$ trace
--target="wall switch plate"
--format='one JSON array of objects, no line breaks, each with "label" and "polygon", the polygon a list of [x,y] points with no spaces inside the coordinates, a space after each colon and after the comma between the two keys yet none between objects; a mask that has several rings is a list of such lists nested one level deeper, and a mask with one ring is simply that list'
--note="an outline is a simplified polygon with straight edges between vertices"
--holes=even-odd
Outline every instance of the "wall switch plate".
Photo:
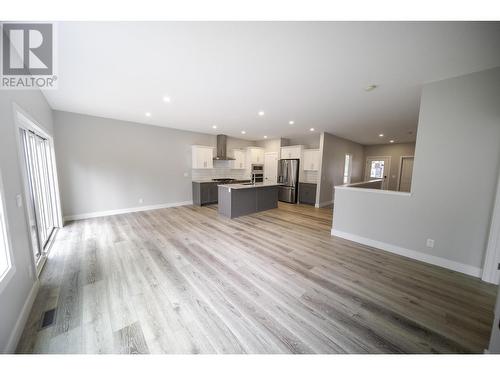
[{"label": "wall switch plate", "polygon": [[143,198],[139,198],[139,203],[143,203]]},{"label": "wall switch plate", "polygon": [[188,175],[188,172],[184,172],[184,177],[188,177],[189,173]]},{"label": "wall switch plate", "polygon": [[432,239],[427,239],[426,244],[426,246],[430,248],[434,248],[434,240]]},{"label": "wall switch plate", "polygon": [[18,208],[22,208],[23,204],[23,201],[21,193],[20,195],[19,193],[16,197],[16,203]]}]

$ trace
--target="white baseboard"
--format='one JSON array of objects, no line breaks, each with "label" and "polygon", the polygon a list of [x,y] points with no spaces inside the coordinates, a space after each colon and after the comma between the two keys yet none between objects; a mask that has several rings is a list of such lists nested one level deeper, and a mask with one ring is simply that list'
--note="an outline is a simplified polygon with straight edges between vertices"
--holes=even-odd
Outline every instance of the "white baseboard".
[{"label": "white baseboard", "polygon": [[19,317],[9,338],[6,348],[4,348],[4,353],[14,353],[22,334],[30,313],[38,292],[39,286],[39,281],[38,278],[33,285],[27,298],[19,315]]},{"label": "white baseboard", "polygon": [[331,231],[332,236],[338,237],[359,243],[365,245],[396,254],[420,261],[428,263],[462,273],[475,277],[480,277],[482,273],[481,269],[476,267],[464,264],[443,258],[408,249],[395,245],[367,238],[357,235],[333,229]]},{"label": "white baseboard", "polygon": [[65,216],[64,219],[65,222],[69,221],[78,220],[115,215],[136,212],[152,210],[166,208],[182,206],[187,205],[191,205],[194,203],[191,201],[184,201],[182,202],[178,202],[162,204],[145,206],[134,207],[122,209],[103,211],[94,212],[74,215]]},{"label": "white baseboard", "polygon": [[315,204],[315,207],[318,208],[324,207],[327,206],[331,205],[335,202],[332,200],[328,201],[320,202],[319,204]]}]

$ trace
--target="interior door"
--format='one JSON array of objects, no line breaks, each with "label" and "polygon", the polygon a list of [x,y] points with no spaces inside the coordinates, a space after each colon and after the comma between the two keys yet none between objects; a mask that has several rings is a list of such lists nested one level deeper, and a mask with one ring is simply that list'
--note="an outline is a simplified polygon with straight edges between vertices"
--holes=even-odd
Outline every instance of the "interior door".
[{"label": "interior door", "polygon": [[411,190],[412,176],[414,160],[414,157],[403,157],[401,162],[401,166],[399,184],[399,191],[406,192],[410,192]]},{"label": "interior door", "polygon": [[266,182],[275,183],[277,182],[278,162],[278,153],[276,152],[272,152],[268,153],[264,153],[264,181]]},{"label": "interior door", "polygon": [[382,179],[382,189],[387,190],[389,187],[389,181],[391,157],[368,157],[366,162],[365,171],[365,181],[377,179]]}]

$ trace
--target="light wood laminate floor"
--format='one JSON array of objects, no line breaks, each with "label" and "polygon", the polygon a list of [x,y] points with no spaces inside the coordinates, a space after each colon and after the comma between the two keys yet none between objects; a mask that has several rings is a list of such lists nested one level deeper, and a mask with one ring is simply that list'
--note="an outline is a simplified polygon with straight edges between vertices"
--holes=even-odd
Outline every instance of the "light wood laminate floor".
[{"label": "light wood laminate floor", "polygon": [[[493,314],[495,288],[474,278],[330,236],[332,210],[299,205],[280,204],[279,208],[232,220],[218,216],[216,206],[202,207],[188,206],[127,214],[72,222],[60,230],[42,275],[40,289],[17,350],[21,353],[399,353],[482,352],[487,345]],[[54,325],[40,330],[42,313],[53,308],[57,309]]]}]

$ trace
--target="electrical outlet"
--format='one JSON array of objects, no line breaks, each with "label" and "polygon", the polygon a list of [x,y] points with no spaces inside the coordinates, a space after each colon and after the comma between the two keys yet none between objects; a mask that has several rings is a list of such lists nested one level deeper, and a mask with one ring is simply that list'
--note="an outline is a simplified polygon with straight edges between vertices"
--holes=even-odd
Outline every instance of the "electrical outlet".
[{"label": "electrical outlet", "polygon": [[139,198],[139,203],[143,204],[141,203],[143,203],[143,198]]},{"label": "electrical outlet", "polygon": [[430,248],[434,248],[434,240],[432,239],[427,239],[426,244],[427,247]]}]

